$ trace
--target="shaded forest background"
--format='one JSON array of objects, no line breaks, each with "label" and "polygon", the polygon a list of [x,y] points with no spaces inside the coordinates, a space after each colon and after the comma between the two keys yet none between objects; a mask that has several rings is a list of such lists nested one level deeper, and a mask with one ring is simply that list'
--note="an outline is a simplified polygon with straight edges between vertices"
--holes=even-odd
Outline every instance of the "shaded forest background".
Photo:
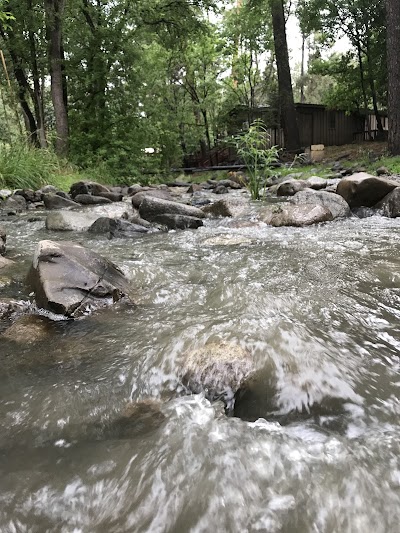
[{"label": "shaded forest background", "polygon": [[[322,104],[347,111],[370,110],[377,116],[377,129],[381,129],[380,112],[400,102],[399,44],[392,35],[400,32],[400,9],[393,0],[345,0],[244,0],[237,3],[187,0],[11,0],[0,2],[0,42],[2,62],[0,80],[0,141],[9,148],[22,139],[39,149],[52,151],[81,168],[101,167],[122,176],[145,170],[158,170],[182,165],[186,155],[208,150],[228,134],[233,110],[240,106],[249,109],[265,105],[270,111],[270,126],[284,123],[287,144],[297,149],[296,125],[289,108],[295,101]],[[285,42],[285,23],[289,15],[298,17],[302,37],[302,62],[290,71]],[[393,153],[400,153],[400,130],[390,122],[389,142]],[[331,53],[332,46],[342,36],[346,36],[350,47],[345,53]],[[387,31],[386,6],[391,15],[392,33]]]}]

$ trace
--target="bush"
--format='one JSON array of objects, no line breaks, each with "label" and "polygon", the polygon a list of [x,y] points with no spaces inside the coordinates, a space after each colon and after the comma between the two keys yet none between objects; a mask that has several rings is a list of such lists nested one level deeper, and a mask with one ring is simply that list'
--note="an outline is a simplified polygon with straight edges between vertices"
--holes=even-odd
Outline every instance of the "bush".
[{"label": "bush", "polygon": [[237,152],[239,156],[243,161],[246,166],[250,178],[247,186],[250,192],[252,200],[256,200],[260,199],[260,191],[264,183],[265,177],[270,171],[270,165],[278,160],[278,148],[274,146],[270,148],[264,148],[269,140],[267,129],[260,119],[250,125],[249,129],[245,133],[235,136],[234,140]]},{"label": "bush", "polygon": [[0,186],[12,189],[23,188],[27,188],[36,190],[46,183],[51,183],[53,177],[60,169],[60,164],[55,154],[51,150],[40,149],[30,146],[24,141],[19,141],[11,145],[5,144],[0,145]]}]

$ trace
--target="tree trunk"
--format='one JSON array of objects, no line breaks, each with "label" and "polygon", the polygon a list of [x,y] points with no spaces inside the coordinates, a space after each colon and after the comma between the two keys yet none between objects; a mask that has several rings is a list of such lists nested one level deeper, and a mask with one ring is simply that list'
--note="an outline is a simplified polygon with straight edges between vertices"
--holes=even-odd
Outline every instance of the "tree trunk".
[{"label": "tree trunk", "polygon": [[279,95],[283,123],[283,127],[285,139],[286,149],[290,151],[296,151],[300,149],[300,139],[295,106],[294,102],[288,51],[285,23],[283,0],[270,0],[274,38],[275,51],[278,75]]},{"label": "tree trunk", "polygon": [[386,0],[387,18],[387,47],[388,69],[388,107],[389,129],[388,137],[389,145],[389,151],[391,155],[400,155],[400,58],[399,54],[400,48],[400,4],[399,0]]},{"label": "tree trunk", "polygon": [[57,136],[56,143],[56,151],[58,155],[65,157],[68,153],[68,122],[67,107],[65,101],[62,48],[62,29],[65,0],[45,0],[46,23],[51,80],[51,92],[56,124],[56,132]]}]

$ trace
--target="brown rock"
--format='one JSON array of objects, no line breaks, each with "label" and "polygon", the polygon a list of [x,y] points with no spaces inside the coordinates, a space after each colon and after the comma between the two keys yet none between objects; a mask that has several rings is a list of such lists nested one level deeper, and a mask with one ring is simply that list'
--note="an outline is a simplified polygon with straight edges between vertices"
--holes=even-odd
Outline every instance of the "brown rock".
[{"label": "brown rock", "polygon": [[356,207],[371,207],[375,205],[394,189],[400,185],[397,181],[382,177],[378,177],[365,173],[358,173],[341,180],[337,188],[337,194],[340,194],[347,202],[351,208]]}]

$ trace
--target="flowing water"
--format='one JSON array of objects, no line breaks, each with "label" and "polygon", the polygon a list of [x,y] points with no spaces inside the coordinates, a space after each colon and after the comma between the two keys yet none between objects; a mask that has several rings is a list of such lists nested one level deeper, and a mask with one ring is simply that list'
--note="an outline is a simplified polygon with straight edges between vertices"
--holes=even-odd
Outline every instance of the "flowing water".
[{"label": "flowing water", "polygon": [[[0,532],[363,532],[386,533],[399,531],[400,517],[400,357],[400,220],[373,217],[341,221],[303,229],[270,227],[263,225],[235,228],[227,222],[209,222],[200,230],[150,235],[133,241],[46,232],[42,222],[7,222],[11,254],[19,259],[12,284],[1,289],[3,295],[27,297],[22,280],[37,240],[48,238],[79,241],[119,264],[133,282],[138,306],[118,305],[78,321],[52,320],[48,335],[42,342],[19,344],[0,340]],[[187,395],[179,384],[182,354],[210,342],[229,341],[250,351],[257,369],[257,393],[229,418],[220,402],[211,403],[202,395]],[[126,435],[111,430],[111,422],[129,401],[147,401],[151,412]]]}]

